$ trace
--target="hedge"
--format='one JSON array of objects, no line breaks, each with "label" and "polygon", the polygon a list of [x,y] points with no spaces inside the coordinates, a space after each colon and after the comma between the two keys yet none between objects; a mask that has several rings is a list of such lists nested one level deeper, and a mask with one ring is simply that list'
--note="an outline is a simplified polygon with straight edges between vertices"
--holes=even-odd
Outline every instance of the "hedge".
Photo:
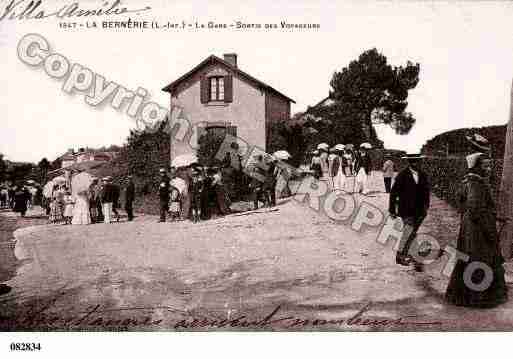
[{"label": "hedge", "polygon": [[464,128],[445,132],[434,137],[426,142],[422,149],[423,154],[434,156],[443,156],[448,154],[448,156],[462,156],[472,151],[471,145],[467,140],[465,136],[470,134],[477,133],[485,137],[490,142],[492,149],[492,157],[500,159],[504,157],[505,142],[506,134],[506,125],[501,125],[499,126],[491,126],[479,128]]},{"label": "hedge", "polygon": [[[468,171],[466,161],[464,157],[429,157],[423,160],[422,167],[427,174],[431,184],[433,192],[440,198],[446,201],[455,208],[458,208],[457,193],[460,188],[462,179]],[[501,180],[503,164],[503,160],[493,160],[492,163],[493,168],[490,180],[490,185],[493,197],[497,202]],[[404,163],[400,165],[403,167]]]}]

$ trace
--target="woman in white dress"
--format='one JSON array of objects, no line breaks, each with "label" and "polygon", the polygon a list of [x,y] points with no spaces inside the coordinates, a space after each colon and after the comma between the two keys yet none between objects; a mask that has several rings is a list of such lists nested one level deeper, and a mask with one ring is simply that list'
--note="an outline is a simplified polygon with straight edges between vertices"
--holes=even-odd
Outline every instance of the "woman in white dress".
[{"label": "woman in white dress", "polygon": [[366,150],[367,149],[362,148],[356,162],[356,170],[357,174],[356,179],[356,191],[365,194],[369,194],[369,179],[371,172],[371,162],[370,157]]},{"label": "woman in white dress", "polygon": [[330,173],[332,174],[333,184],[334,189],[340,191],[345,191],[346,176],[344,172],[345,168],[344,148],[342,144],[335,146],[335,151],[331,166],[331,170]]},{"label": "woman in white dress", "polygon": [[332,188],[332,186],[331,179],[329,171],[328,150],[322,149],[320,149],[320,163],[322,176],[321,176],[320,180],[326,183],[329,192]]},{"label": "woman in white dress", "polygon": [[73,210],[73,217],[71,223],[74,225],[86,225],[91,223],[91,219],[89,207],[89,191],[85,190],[85,191],[78,192],[75,196],[75,204]]}]

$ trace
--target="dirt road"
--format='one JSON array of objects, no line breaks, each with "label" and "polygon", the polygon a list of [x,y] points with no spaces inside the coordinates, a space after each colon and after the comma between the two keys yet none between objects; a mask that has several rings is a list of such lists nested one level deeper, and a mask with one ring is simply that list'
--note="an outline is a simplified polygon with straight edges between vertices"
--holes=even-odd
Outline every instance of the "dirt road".
[{"label": "dirt road", "polygon": [[[133,222],[79,226],[48,225],[21,229],[16,232],[16,256],[22,264],[7,284],[14,288],[10,294],[0,297],[1,327],[5,330],[39,329],[60,330],[354,330],[360,331],[393,330],[513,330],[513,301],[496,309],[474,310],[454,307],[444,303],[443,296],[448,278],[441,274],[446,258],[441,259],[421,273],[395,264],[395,251],[377,241],[379,227],[354,232],[349,223],[340,224],[292,198],[279,204],[275,210],[234,215],[205,222],[156,223],[157,217],[139,217]],[[431,213],[420,232],[432,234],[443,244],[456,237],[457,215],[444,203],[434,197]],[[358,207],[364,202],[385,210],[388,197],[386,193],[375,193],[370,196],[354,195]],[[374,187],[382,191],[381,176],[374,176]]]}]

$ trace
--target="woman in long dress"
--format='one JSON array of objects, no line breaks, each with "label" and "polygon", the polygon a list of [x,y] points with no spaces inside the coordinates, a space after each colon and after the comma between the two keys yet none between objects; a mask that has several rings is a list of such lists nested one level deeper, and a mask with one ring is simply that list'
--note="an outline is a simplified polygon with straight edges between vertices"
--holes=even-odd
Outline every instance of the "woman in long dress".
[{"label": "woman in long dress", "polygon": [[371,169],[371,165],[370,158],[366,150],[362,148],[356,162],[356,188],[357,186],[356,192],[360,192],[366,195],[369,191],[369,180]]},{"label": "woman in long dress", "polygon": [[51,196],[49,222],[52,223],[61,223],[63,219],[63,200],[62,191],[60,190],[58,185],[54,185],[53,190]]},{"label": "woman in long dress", "polygon": [[30,197],[30,194],[28,190],[23,186],[17,186],[15,191],[14,198],[14,212],[17,212],[21,214],[21,217],[24,217],[27,211],[27,204]]},{"label": "woman in long dress", "polygon": [[74,205],[75,202],[73,197],[72,196],[70,191],[68,190],[65,195],[64,200],[64,211],[63,215],[65,222],[65,224],[71,224],[72,218],[73,217]]},{"label": "woman in long dress", "polygon": [[[501,254],[496,226],[496,216],[495,205],[490,192],[488,179],[491,172],[490,158],[481,153],[477,153],[467,157],[469,172],[464,178],[460,194],[461,216],[461,222],[457,245],[457,249],[469,257],[468,261],[459,260],[454,269],[446,293],[446,298],[449,302],[459,306],[478,307],[492,307],[505,302],[507,298],[507,288],[505,282],[503,264],[504,260]],[[472,270],[479,263],[485,265],[487,269]]]},{"label": "woman in long dress", "polygon": [[345,171],[345,159],[343,156],[343,150],[337,150],[335,156],[333,160],[332,167],[333,183],[334,189],[340,191],[344,191],[345,189],[346,178]]},{"label": "woman in long dress", "polygon": [[319,153],[316,149],[313,153],[313,156],[311,162],[310,168],[313,173],[314,179],[315,177],[318,181],[320,179],[322,175],[321,160],[319,154]]},{"label": "woman in long dress", "polygon": [[91,216],[89,208],[90,208],[89,189],[79,192],[75,196],[75,204],[73,210],[73,215],[72,219],[71,224],[76,225],[86,225],[91,223]]}]

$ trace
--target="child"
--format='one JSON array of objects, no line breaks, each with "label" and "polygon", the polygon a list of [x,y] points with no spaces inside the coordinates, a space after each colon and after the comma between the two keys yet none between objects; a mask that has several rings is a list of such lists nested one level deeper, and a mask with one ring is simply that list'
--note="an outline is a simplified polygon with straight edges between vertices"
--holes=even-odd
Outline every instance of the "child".
[{"label": "child", "polygon": [[65,224],[71,224],[73,215],[74,203],[74,201],[70,191],[66,190],[64,198],[64,211],[63,215]]},{"label": "child", "polygon": [[181,206],[181,202],[180,193],[178,189],[174,186],[170,186],[169,190],[170,192],[169,213],[170,213],[171,221],[175,221],[179,219],[180,218]]}]

